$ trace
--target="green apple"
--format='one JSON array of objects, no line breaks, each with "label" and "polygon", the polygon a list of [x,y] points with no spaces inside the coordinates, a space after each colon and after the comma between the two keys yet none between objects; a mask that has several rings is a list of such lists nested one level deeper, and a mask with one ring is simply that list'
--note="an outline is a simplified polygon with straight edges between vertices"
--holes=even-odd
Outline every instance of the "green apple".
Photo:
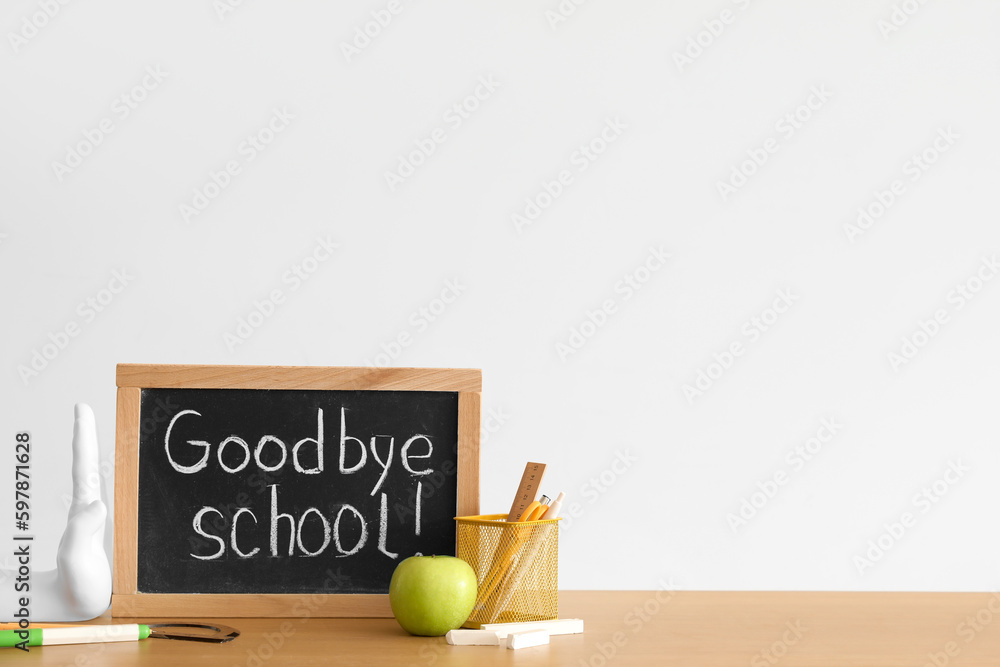
[{"label": "green apple", "polygon": [[392,576],[389,589],[389,596],[392,612],[402,628],[413,635],[428,636],[441,636],[463,624],[471,614],[477,595],[477,581],[475,573],[468,563],[454,555],[411,556],[398,564]]}]

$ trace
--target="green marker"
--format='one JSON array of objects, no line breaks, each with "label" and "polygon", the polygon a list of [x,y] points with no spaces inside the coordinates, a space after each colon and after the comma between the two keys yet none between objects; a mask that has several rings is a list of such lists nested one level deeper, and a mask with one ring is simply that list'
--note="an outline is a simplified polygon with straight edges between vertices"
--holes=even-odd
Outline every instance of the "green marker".
[{"label": "green marker", "polygon": [[129,624],[120,625],[100,625],[18,630],[0,630],[0,647],[31,646],[39,646],[63,644],[96,643],[130,641],[135,641],[149,637],[151,633],[149,625]]},{"label": "green marker", "polygon": [[174,639],[218,643],[231,641],[240,635],[239,631],[228,626],[217,624],[181,623],[98,625],[37,628],[30,628],[26,630],[0,630],[0,647],[39,646],[67,644],[98,643],[136,641],[151,637],[155,638]]}]

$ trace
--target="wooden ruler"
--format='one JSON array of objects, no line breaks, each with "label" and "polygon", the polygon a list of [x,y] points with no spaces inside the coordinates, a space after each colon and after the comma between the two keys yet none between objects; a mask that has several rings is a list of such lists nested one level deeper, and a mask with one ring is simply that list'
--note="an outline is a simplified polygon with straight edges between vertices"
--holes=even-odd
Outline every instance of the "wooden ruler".
[{"label": "wooden ruler", "polygon": [[517,521],[528,506],[535,500],[546,468],[546,464],[533,462],[527,462],[517,493],[507,518],[508,522]]}]

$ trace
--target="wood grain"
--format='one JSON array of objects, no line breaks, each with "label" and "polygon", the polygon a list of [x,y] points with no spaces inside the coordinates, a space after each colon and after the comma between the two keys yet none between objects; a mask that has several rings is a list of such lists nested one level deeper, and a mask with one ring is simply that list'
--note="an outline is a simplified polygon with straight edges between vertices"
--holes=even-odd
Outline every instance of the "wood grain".
[{"label": "wood grain", "polygon": [[161,388],[196,388],[349,390],[446,391],[467,392],[482,392],[482,375],[479,369],[454,369],[274,366],[134,364],[118,364],[116,378],[118,387]]},{"label": "wood grain", "polygon": [[240,595],[218,594],[153,594],[132,594],[113,597],[112,615],[116,617],[139,618],[158,616],[169,618],[187,617],[193,614],[207,618],[226,616],[236,618],[280,617],[299,618],[308,617],[327,618],[348,617],[391,618],[392,614],[387,595],[285,594],[250,594]]},{"label": "wood grain", "polygon": [[[447,645],[443,637],[411,637],[393,619],[325,618],[310,617],[218,619],[243,633],[236,641],[220,645],[153,639],[126,643],[35,647],[10,659],[12,664],[29,665],[173,666],[262,665],[267,667],[337,665],[389,666],[412,665],[440,667],[510,665],[604,665],[608,667],[722,667],[763,665],[770,667],[920,667],[933,664],[931,656],[950,667],[996,667],[1000,653],[1000,616],[1000,597],[993,593],[702,592],[652,591],[561,591],[559,612],[563,618],[584,618],[584,634],[552,637],[549,645],[515,651],[489,646],[456,647]],[[972,634],[958,634],[959,625],[979,615],[984,620]],[[93,621],[97,623],[122,622],[107,615]],[[156,616],[146,616],[144,622],[157,622]],[[200,621],[193,613],[183,620]],[[768,661],[763,652],[776,650]],[[946,647],[958,655],[946,656]],[[799,629],[799,637],[788,626]]]},{"label": "wood grain", "polygon": [[460,392],[458,400],[458,442],[457,515],[462,516],[479,514],[480,489],[480,441],[481,419],[481,394],[477,392]]},{"label": "wood grain", "polygon": [[113,584],[113,597],[135,593],[137,589],[137,533],[138,499],[138,447],[140,424],[140,388],[118,388],[116,425],[114,515]]}]

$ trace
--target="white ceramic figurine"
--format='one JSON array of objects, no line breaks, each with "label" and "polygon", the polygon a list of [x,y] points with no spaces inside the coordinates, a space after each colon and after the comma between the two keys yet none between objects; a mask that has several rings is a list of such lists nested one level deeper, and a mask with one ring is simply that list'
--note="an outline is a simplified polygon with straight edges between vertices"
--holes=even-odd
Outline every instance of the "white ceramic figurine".
[{"label": "white ceramic figurine", "polygon": [[[109,560],[103,546],[107,513],[107,509],[100,496],[99,452],[94,414],[88,405],[80,403],[75,406],[72,473],[73,483],[73,499],[69,510],[67,525],[58,547],[56,570],[32,573],[29,593],[31,622],[72,622],[92,619],[104,613],[109,606],[112,588]],[[0,579],[13,580],[18,574],[7,571]]]}]

